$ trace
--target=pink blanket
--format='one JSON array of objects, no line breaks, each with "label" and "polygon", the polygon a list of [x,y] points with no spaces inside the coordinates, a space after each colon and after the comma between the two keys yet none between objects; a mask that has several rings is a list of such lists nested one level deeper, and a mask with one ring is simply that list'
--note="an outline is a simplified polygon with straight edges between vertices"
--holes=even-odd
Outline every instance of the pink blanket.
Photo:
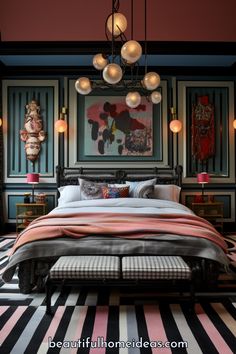
[{"label": "pink blanket", "polygon": [[186,236],[200,237],[205,238],[213,242],[222,248],[226,252],[227,246],[223,238],[210,223],[199,217],[194,215],[167,214],[163,215],[135,214],[128,215],[123,213],[82,213],[74,214],[54,214],[43,216],[33,221],[17,238],[11,253],[12,254],[21,246],[27,243],[40,240],[67,236],[74,238],[79,238],[91,235],[107,235],[116,237],[120,237],[132,239],[161,234],[170,234]]}]

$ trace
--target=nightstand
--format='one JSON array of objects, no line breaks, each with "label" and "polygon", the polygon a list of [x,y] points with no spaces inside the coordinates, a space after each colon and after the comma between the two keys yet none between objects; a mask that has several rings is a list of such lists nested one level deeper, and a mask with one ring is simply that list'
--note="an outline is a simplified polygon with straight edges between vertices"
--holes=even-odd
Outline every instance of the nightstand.
[{"label": "nightstand", "polygon": [[30,203],[20,203],[16,204],[16,232],[17,234],[27,227],[33,220],[41,216],[46,214],[46,204]]},{"label": "nightstand", "polygon": [[212,223],[214,227],[218,229],[223,230],[223,210],[224,204],[221,202],[205,202],[194,203],[194,201],[191,205],[191,209],[193,210],[195,214],[207,220]]}]

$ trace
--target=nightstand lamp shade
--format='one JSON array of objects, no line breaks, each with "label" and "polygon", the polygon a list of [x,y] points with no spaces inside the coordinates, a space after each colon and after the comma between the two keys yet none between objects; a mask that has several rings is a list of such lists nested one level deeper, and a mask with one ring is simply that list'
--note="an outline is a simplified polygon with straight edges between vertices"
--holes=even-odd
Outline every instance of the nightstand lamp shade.
[{"label": "nightstand lamp shade", "polygon": [[35,173],[28,173],[27,176],[27,182],[28,184],[32,184],[32,203],[34,203],[34,192],[35,184],[38,184],[39,182],[39,174]]},{"label": "nightstand lamp shade", "polygon": [[207,172],[204,172],[197,174],[197,182],[202,185],[202,197],[204,194],[204,185],[208,183],[209,183],[210,177],[208,173]]}]

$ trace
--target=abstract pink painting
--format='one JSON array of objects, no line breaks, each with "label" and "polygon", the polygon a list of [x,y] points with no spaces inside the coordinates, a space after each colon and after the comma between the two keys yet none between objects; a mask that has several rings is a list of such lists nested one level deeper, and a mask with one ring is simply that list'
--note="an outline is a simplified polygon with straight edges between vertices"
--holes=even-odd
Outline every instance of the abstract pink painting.
[{"label": "abstract pink painting", "polygon": [[140,105],[134,109],[129,108],[125,103],[125,96],[87,96],[85,102],[84,149],[85,156],[153,156],[153,111],[152,104],[143,97]]}]

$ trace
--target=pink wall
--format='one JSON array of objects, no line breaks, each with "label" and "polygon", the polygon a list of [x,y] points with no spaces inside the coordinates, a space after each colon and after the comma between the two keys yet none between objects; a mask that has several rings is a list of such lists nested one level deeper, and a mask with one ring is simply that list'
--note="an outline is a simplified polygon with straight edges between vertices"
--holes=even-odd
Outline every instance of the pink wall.
[{"label": "pink wall", "polygon": [[[0,7],[0,29],[3,41],[66,41],[70,40],[74,41],[105,40],[104,29],[104,22],[111,9],[111,0],[69,0],[65,1],[47,0],[41,0],[37,2],[32,0],[1,0]],[[148,8],[148,40],[167,41],[236,41],[236,23],[235,19],[236,9],[236,0],[147,0]],[[143,9],[144,0],[134,0],[134,38],[140,40],[144,38]],[[120,11],[125,14],[130,24],[130,1],[126,0],[120,0]]]}]

